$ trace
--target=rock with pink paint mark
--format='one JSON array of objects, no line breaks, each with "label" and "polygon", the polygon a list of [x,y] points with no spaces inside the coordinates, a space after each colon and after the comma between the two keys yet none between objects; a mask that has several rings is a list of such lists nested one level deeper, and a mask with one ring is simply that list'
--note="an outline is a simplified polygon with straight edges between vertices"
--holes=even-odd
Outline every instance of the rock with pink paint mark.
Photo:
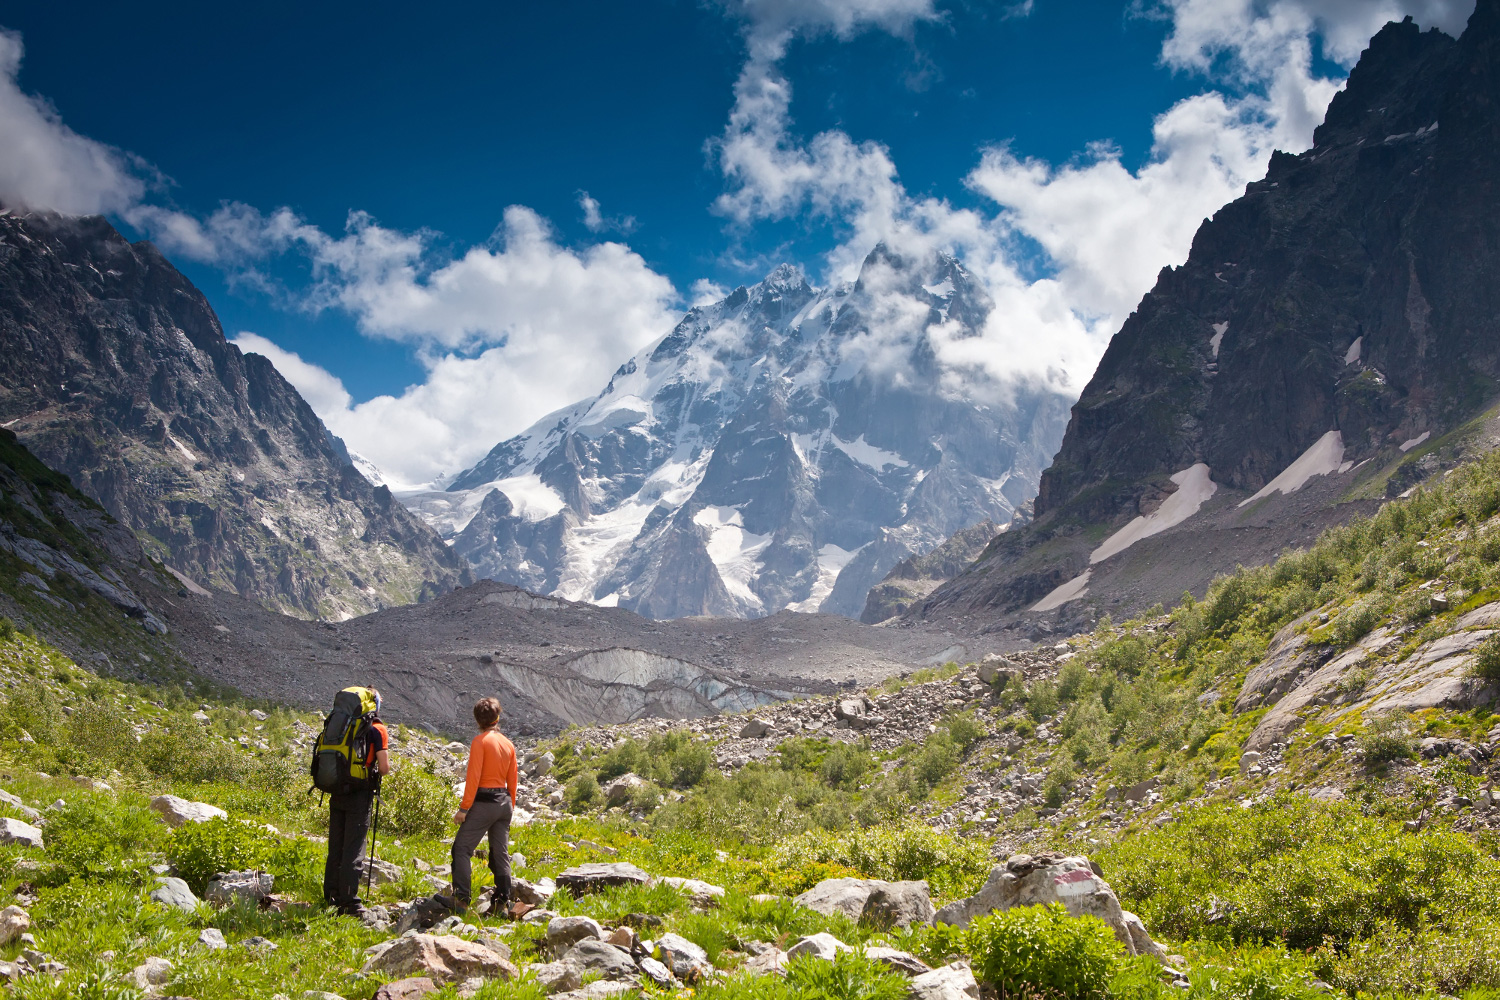
[{"label": "rock with pink paint mark", "polygon": [[1123,909],[1112,889],[1086,857],[1048,853],[1036,855],[1017,855],[992,871],[984,886],[973,896],[950,903],[936,912],[934,922],[965,927],[978,916],[1019,906],[1058,903],[1074,916],[1092,915],[1102,920],[1110,927],[1132,955],[1149,954],[1165,964],[1166,951],[1151,939],[1139,918]]}]

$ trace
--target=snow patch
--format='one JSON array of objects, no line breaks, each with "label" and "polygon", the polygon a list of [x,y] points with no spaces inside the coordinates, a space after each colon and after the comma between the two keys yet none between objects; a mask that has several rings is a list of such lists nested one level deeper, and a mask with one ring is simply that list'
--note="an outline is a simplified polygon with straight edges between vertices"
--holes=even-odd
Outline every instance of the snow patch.
[{"label": "snow patch", "polygon": [[748,586],[759,568],[758,556],[769,544],[772,536],[751,533],[744,529],[741,511],[732,507],[708,506],[696,513],[693,518],[695,524],[708,529],[709,537],[706,548],[727,590],[734,596],[756,607],[760,606],[761,600]]},{"label": "snow patch", "polygon": [[593,590],[615,565],[624,551],[638,535],[647,517],[656,505],[633,498],[613,510],[597,514],[585,522],[572,527],[566,535],[564,563],[558,587],[551,593],[569,600],[594,602]]},{"label": "snow patch", "polygon": [[936,297],[941,298],[945,298],[951,295],[954,291],[954,286],[951,277],[945,279],[937,285],[923,285],[924,290]]},{"label": "snow patch", "polygon": [[1362,335],[1354,340],[1346,351],[1344,358],[1344,364],[1349,365],[1354,364],[1360,360],[1362,353]]},{"label": "snow patch", "polygon": [[831,434],[831,440],[838,449],[857,462],[878,471],[883,471],[890,467],[907,468],[909,463],[893,452],[883,450],[867,442],[863,434],[853,442],[846,442]]},{"label": "snow patch", "polygon": [[1222,340],[1229,327],[1228,321],[1212,324],[1215,334],[1209,339],[1213,357],[1218,357]]},{"label": "snow patch", "polygon": [[789,610],[808,613],[816,613],[824,600],[829,596],[841,572],[848,564],[866,545],[850,550],[829,543],[822,545],[818,551],[818,576],[808,596],[805,600],[787,605]]},{"label": "snow patch", "polygon": [[1426,431],[1418,436],[1404,442],[1399,446],[1399,450],[1404,453],[1407,452],[1428,440],[1430,436],[1430,431]]},{"label": "snow patch", "polygon": [[1173,475],[1170,480],[1179,486],[1152,514],[1137,517],[1103,542],[1090,556],[1090,563],[1095,564],[1126,549],[1137,542],[1183,522],[1195,514],[1205,502],[1217,492],[1218,485],[1212,481],[1209,467],[1203,463],[1198,463]]},{"label": "snow patch", "polygon": [[1091,568],[1078,576],[1060,585],[1039,601],[1031,610],[1037,612],[1051,610],[1071,601],[1086,595],[1088,583],[1092,572]]},{"label": "snow patch", "polygon": [[196,463],[197,459],[196,455],[171,434],[167,434],[167,440],[190,462]]},{"label": "snow patch", "polygon": [[1276,492],[1290,494],[1302,488],[1313,476],[1330,474],[1340,471],[1343,461],[1344,447],[1340,430],[1331,430],[1321,437],[1289,466],[1253,496],[1241,502],[1238,506],[1242,507]]}]

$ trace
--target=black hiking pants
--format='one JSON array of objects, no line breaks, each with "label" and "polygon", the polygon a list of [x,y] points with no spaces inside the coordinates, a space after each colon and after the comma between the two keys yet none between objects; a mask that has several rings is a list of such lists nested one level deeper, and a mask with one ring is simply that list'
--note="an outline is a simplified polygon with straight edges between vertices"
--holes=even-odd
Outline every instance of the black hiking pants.
[{"label": "black hiking pants", "polygon": [[360,908],[358,864],[365,855],[365,844],[370,824],[373,792],[365,791],[344,795],[331,795],[328,840],[323,889],[325,901],[345,912],[352,912]]},{"label": "black hiking pants", "polygon": [[495,879],[495,904],[503,905],[510,895],[510,862],[508,850],[508,836],[513,813],[511,800],[505,790],[500,790],[499,801],[474,801],[456,835],[451,854],[453,896],[465,904],[471,901],[471,863],[474,850],[487,834],[489,844],[488,865]]}]

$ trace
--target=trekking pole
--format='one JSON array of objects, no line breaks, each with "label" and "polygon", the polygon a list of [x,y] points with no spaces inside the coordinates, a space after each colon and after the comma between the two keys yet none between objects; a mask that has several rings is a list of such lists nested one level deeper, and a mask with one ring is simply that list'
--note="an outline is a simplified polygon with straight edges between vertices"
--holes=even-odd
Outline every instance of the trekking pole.
[{"label": "trekking pole", "polygon": [[378,790],[374,793],[375,804],[374,817],[371,829],[370,852],[370,858],[367,864],[367,886],[366,895],[369,896],[372,890],[372,883],[375,859],[381,797]]}]

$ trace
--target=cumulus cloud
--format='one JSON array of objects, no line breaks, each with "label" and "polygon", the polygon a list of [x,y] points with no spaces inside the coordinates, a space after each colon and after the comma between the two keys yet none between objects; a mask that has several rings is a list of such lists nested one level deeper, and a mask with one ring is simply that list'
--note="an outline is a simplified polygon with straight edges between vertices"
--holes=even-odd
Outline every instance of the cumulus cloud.
[{"label": "cumulus cloud", "polygon": [[[1152,155],[1132,171],[1109,142],[1095,143],[1079,161],[1061,167],[1015,154],[1003,145],[986,150],[966,181],[994,205],[990,212],[957,208],[941,198],[915,198],[906,191],[887,148],[834,129],[806,138],[794,134],[790,120],[791,86],[778,66],[795,36],[829,30],[843,38],[867,27],[901,34],[938,12],[922,3],[796,5],[799,15],[779,3],[745,4],[747,55],[726,129],[711,145],[728,185],[714,208],[738,226],[808,214],[839,227],[843,239],[826,261],[830,278],[850,278],[877,240],[910,254],[942,249],[964,258],[997,302],[984,336],[965,339],[940,326],[926,333],[958,383],[979,374],[991,380],[1041,382],[1064,392],[1078,393],[1112,335],[1163,266],[1183,261],[1199,223],[1263,173],[1272,149],[1304,150],[1340,82],[1313,72],[1315,52],[1349,67],[1382,23],[1412,13],[1421,23],[1460,32],[1474,0],[1166,0],[1153,9],[1172,21],[1161,59],[1171,69],[1203,75],[1219,87],[1167,108],[1154,122]],[[1029,253],[1042,250],[1041,279]]]},{"label": "cumulus cloud", "polygon": [[[623,244],[605,242],[577,250],[559,245],[544,220],[527,208],[512,206],[491,246],[473,247],[455,260],[433,261],[429,234],[390,231],[362,213],[352,215],[345,234],[335,237],[280,213],[261,219],[265,236],[242,240],[251,249],[292,246],[309,255],[317,282],[309,308],[339,308],[352,314],[366,334],[412,344],[427,373],[424,381],[397,395],[384,395],[356,404],[336,377],[257,335],[243,333],[236,343],[270,358],[337,435],[400,483],[422,483],[472,464],[498,441],[517,433],[541,415],[598,392],[620,361],[665,333],[676,319],[677,294],[671,282]],[[253,232],[247,213],[232,212],[233,232]],[[208,225],[205,245],[221,242]]]},{"label": "cumulus cloud", "polygon": [[636,229],[637,223],[634,216],[608,217],[603,214],[600,203],[586,191],[580,191],[578,201],[579,205],[583,212],[583,219],[585,226],[590,232],[599,233],[612,231],[627,235]]},{"label": "cumulus cloud", "polygon": [[43,98],[23,93],[17,80],[24,53],[21,35],[0,28],[0,152],[0,201],[12,206],[54,210],[71,214],[89,214],[118,211],[138,202],[146,188],[131,157],[116,149],[80,135],[66,126],[54,108]]}]

